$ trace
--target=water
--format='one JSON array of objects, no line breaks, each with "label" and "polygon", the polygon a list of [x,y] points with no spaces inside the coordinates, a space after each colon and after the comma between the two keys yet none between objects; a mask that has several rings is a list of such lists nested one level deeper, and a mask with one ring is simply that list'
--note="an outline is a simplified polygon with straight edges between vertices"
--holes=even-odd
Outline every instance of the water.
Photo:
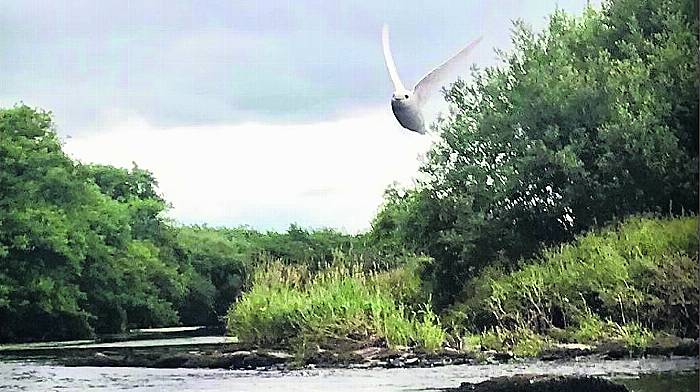
[{"label": "water", "polygon": [[[610,361],[587,359],[578,361],[552,362],[534,361],[508,364],[451,366],[417,369],[324,369],[283,372],[271,371],[242,371],[199,369],[106,368],[57,366],[47,362],[22,360],[0,362],[0,390],[25,391],[81,391],[98,389],[102,391],[198,391],[255,392],[272,390],[297,391],[350,391],[354,392],[375,391],[417,391],[458,386],[462,381],[477,382],[495,377],[522,374],[590,375],[621,378],[637,392],[678,391],[697,391],[697,372],[698,358],[675,358],[671,359],[642,359]],[[637,377],[648,373],[656,373],[652,376]],[[692,372],[688,375],[677,372]]]},{"label": "water", "polygon": [[27,352],[52,349],[111,349],[134,348],[181,346],[194,346],[218,344],[235,343],[238,341],[236,337],[216,336],[196,336],[194,337],[185,337],[130,340],[99,343],[94,340],[85,340],[54,342],[7,344],[0,345],[0,355],[4,352],[21,350]]},{"label": "water", "polygon": [[616,381],[625,384],[632,392],[649,392],[698,391],[700,388],[700,381],[698,371],[689,373],[664,373],[643,375],[639,377],[631,378],[617,379]]}]

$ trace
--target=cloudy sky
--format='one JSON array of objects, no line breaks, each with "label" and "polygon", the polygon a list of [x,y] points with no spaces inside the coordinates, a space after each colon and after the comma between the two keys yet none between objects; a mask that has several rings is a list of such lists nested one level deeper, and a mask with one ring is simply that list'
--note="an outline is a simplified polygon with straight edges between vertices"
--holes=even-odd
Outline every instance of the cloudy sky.
[{"label": "cloudy sky", "polygon": [[182,1],[74,0],[70,1],[10,0],[0,2],[0,107],[20,102],[51,110],[67,151],[78,160],[130,167],[133,162],[156,173],[162,194],[174,205],[169,215],[181,222],[234,226],[244,224],[260,229],[285,230],[293,221],[307,227],[333,227],[353,233],[367,228],[380,203],[384,188],[393,182],[409,185],[432,138],[404,131],[395,122],[389,106],[392,87],[384,67],[379,36],[382,23],[390,25],[392,48],[402,79],[407,86],[479,35],[485,37],[473,53],[472,62],[480,67],[496,64],[494,48],[509,49],[512,20],[521,18],[538,30],[546,24],[546,16],[557,7],[579,14],[587,0],[414,1],[236,0],[186,2]]}]

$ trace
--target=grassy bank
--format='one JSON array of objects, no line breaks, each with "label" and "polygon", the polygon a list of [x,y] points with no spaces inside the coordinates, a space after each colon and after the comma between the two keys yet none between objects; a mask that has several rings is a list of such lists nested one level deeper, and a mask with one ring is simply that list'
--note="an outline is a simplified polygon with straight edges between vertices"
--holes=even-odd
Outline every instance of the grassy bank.
[{"label": "grassy bank", "polygon": [[697,276],[698,244],[698,223],[696,217],[672,219],[633,218],[619,225],[581,236],[573,243],[545,251],[541,257],[524,263],[519,270],[507,274],[493,268],[468,283],[462,296],[463,301],[448,311],[447,323],[452,326],[452,334],[470,336],[459,341],[500,349],[509,348],[534,355],[550,342],[595,343],[610,341],[619,342],[632,349],[644,347],[656,337],[667,335],[697,337],[699,294]]},{"label": "grassy bank", "polygon": [[439,349],[445,338],[445,334],[429,304],[410,306],[420,294],[420,280],[414,272],[416,266],[409,264],[402,268],[380,272],[372,270],[366,271],[353,261],[346,261],[338,258],[327,268],[313,275],[302,265],[285,265],[279,262],[266,263],[255,271],[252,288],[229,311],[229,330],[241,340],[263,346],[292,346],[299,349],[312,345],[323,345],[328,342],[385,340],[390,346],[416,346],[429,351]]},{"label": "grassy bank", "polygon": [[433,352],[446,345],[469,351],[488,349],[513,352],[519,356],[535,356],[554,343],[619,344],[631,350],[640,350],[664,336],[698,337],[697,249],[698,245],[697,217],[671,219],[633,218],[621,224],[581,236],[573,243],[544,251],[538,259],[523,261],[520,268],[509,273],[492,268],[467,283],[462,300],[439,317],[431,309],[420,280],[421,262],[418,258],[401,267],[385,271],[367,270],[338,253],[330,266],[314,274],[302,265],[286,265],[280,262],[266,262],[255,271],[251,288],[229,311],[228,331],[245,342],[264,347],[293,347],[297,349],[345,341],[368,343],[382,339],[391,346],[409,346]]}]

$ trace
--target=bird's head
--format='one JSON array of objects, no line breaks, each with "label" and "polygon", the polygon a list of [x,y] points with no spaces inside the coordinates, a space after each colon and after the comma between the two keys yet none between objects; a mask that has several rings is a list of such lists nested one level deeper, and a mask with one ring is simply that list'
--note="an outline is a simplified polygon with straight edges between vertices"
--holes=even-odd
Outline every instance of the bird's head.
[{"label": "bird's head", "polygon": [[395,91],[392,96],[392,100],[397,101],[404,101],[410,99],[412,96],[412,92],[405,90],[401,90],[403,91]]}]

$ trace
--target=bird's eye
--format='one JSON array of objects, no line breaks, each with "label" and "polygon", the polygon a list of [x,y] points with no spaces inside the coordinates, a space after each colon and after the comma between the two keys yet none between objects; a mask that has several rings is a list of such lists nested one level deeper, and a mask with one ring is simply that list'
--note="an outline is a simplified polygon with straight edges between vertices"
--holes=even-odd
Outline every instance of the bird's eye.
[{"label": "bird's eye", "polygon": [[409,95],[405,95],[405,99],[408,99],[409,97]]}]

